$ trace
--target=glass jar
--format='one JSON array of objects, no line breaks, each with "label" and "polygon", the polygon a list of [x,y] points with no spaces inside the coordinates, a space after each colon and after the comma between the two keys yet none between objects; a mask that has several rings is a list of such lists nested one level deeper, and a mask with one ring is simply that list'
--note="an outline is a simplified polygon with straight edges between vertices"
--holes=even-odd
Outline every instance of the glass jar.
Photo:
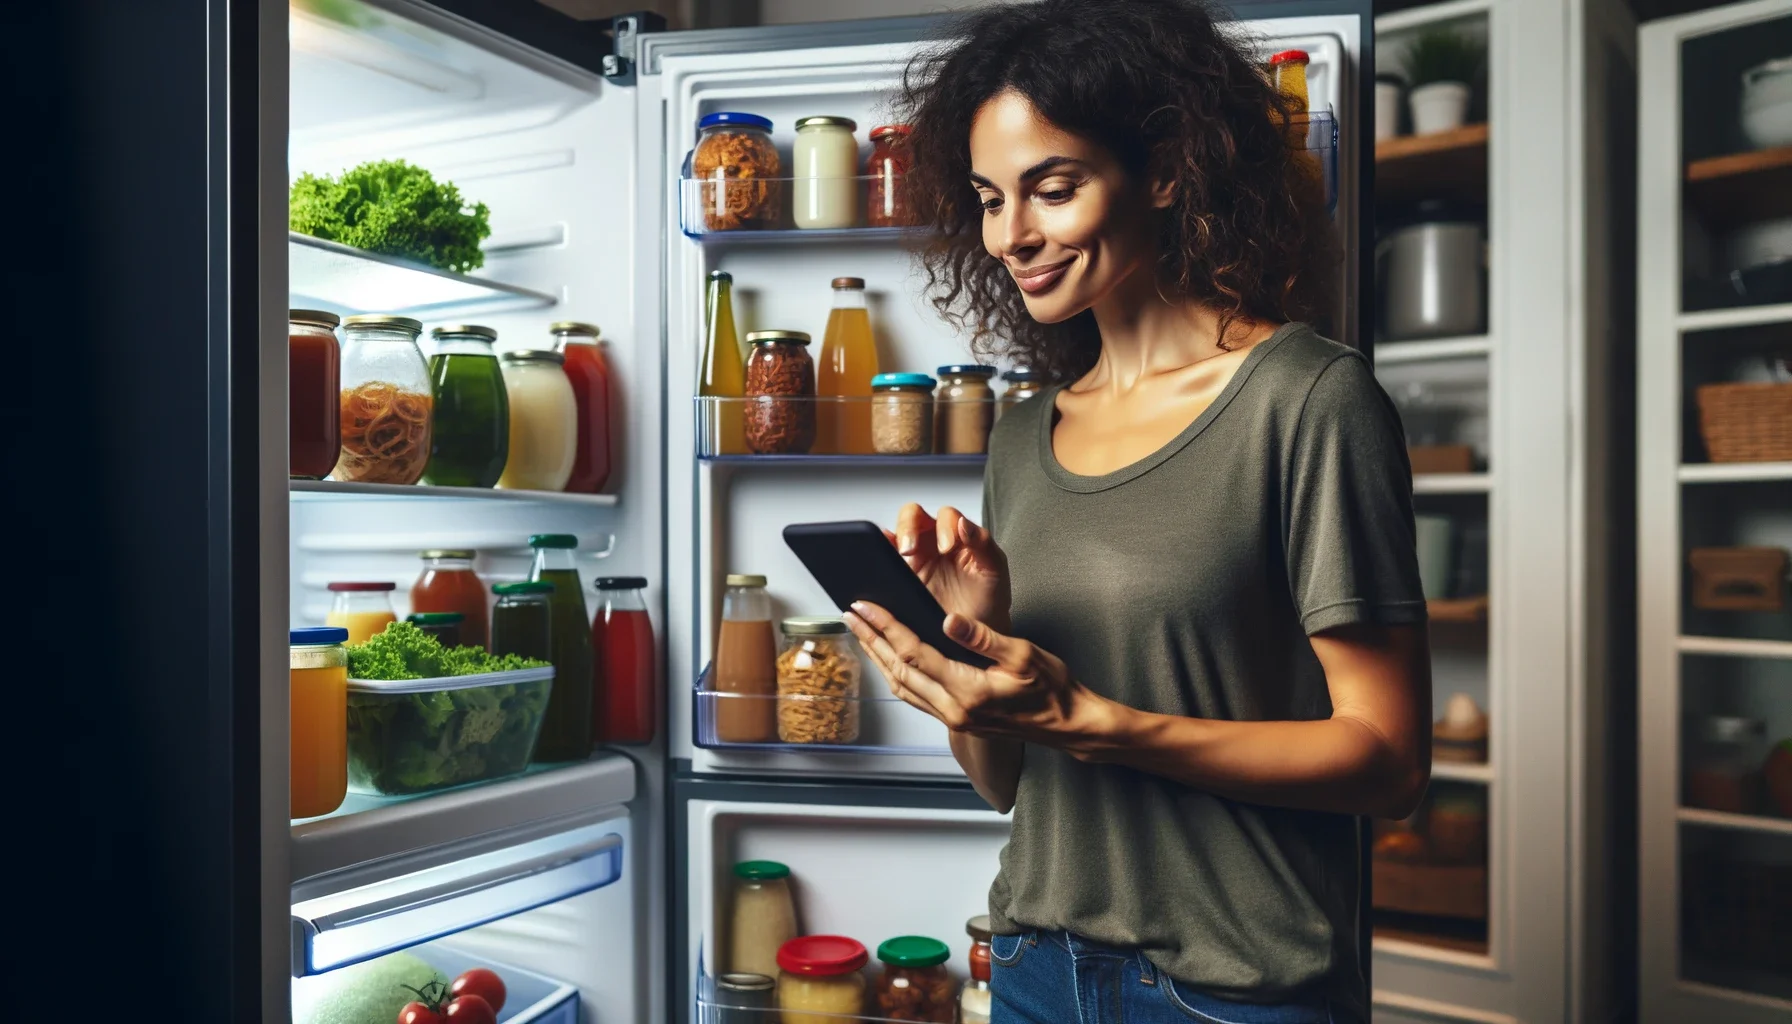
[{"label": "glass jar", "polygon": [[431,447],[433,401],[430,375],[416,341],[423,327],[416,319],[379,314],[352,315],[344,319],[340,401],[340,455],[331,478],[343,481],[408,485],[419,482],[425,471]]},{"label": "glass jar", "polygon": [[860,971],[869,960],[864,945],[848,937],[825,935],[795,937],[780,948],[777,958],[780,971],[777,986],[777,1000],[783,1024],[837,1024],[833,1017],[862,1015],[864,1009],[866,985]]},{"label": "glass jar", "polygon": [[703,1016],[704,1024],[769,1024],[774,1018],[775,976],[736,972],[724,974],[715,980],[711,1012]]},{"label": "glass jar", "polygon": [[924,374],[893,373],[876,375],[871,382],[871,430],[874,450],[879,454],[914,455],[931,453],[933,449],[933,413],[935,379]]},{"label": "glass jar", "polygon": [[793,147],[793,220],[798,229],[836,229],[853,227],[857,224],[858,154],[855,122],[848,118],[833,116],[810,116],[796,121],[797,132]]},{"label": "glass jar", "polygon": [[935,437],[939,452],[947,454],[981,454],[987,451],[988,436],[994,419],[994,393],[990,383],[996,372],[994,367],[974,364],[939,366],[940,384],[935,403]]},{"label": "glass jar", "polygon": [[530,349],[504,352],[500,364],[509,399],[509,454],[496,486],[505,489],[560,492],[570,479],[577,451],[577,405],[573,389],[564,371],[565,357],[556,352]]},{"label": "glass jar", "polygon": [[712,698],[716,738],[723,743],[767,743],[776,739],[777,646],[765,576],[732,574],[726,576],[722,615],[710,681],[711,691],[728,696]]},{"label": "glass jar", "polygon": [[780,213],[779,178],[782,172],[778,154],[770,135],[773,122],[761,116],[739,112],[715,112],[700,118],[698,142],[691,155],[690,176],[703,182],[698,189],[702,211],[702,231],[776,228]]},{"label": "glass jar", "polygon": [[996,411],[997,418],[1019,403],[1040,393],[1042,386],[1039,374],[1029,368],[1015,367],[1001,374],[1005,388],[1000,398]]},{"label": "glass jar", "polygon": [[290,818],[304,818],[327,814],[337,809],[345,798],[347,781],[347,655],[343,646],[349,632],[339,627],[293,629],[289,634],[290,704]]},{"label": "glass jar", "polygon": [[967,921],[966,930],[972,941],[969,957],[970,973],[959,994],[959,1024],[989,1024],[992,999],[990,982],[992,976],[991,941],[993,936],[989,915],[980,915]]},{"label": "glass jar", "polygon": [[593,583],[598,596],[591,629],[594,670],[594,737],[602,742],[639,744],[650,742],[655,735],[658,703],[656,644],[644,594],[648,581],[642,577],[601,577]]},{"label": "glass jar", "polygon": [[1716,716],[1696,720],[1686,758],[1685,803],[1692,807],[1738,814],[1757,813],[1761,801],[1762,768],[1768,751],[1765,723],[1756,718]]},{"label": "glass jar", "polygon": [[521,657],[552,662],[551,632],[552,614],[550,598],[555,589],[554,583],[539,581],[520,581],[496,584],[491,588],[496,598],[491,621],[491,652],[495,655],[515,654]]},{"label": "glass jar", "polygon": [[876,953],[884,968],[875,988],[876,1016],[889,1020],[929,1022],[933,1024],[954,1024],[956,993],[946,963],[950,955],[949,947],[939,940],[918,936],[891,938],[880,945]]},{"label": "glass jar", "polygon": [[798,617],[785,619],[780,626],[783,635],[777,660],[777,729],[780,742],[796,744],[851,744],[859,738],[860,665],[857,649],[844,622],[834,617]]},{"label": "glass jar", "polygon": [[347,643],[358,644],[381,632],[397,619],[389,596],[397,587],[392,582],[331,582],[326,587],[332,595],[332,605],[326,617],[326,625],[347,629]]},{"label": "glass jar", "polygon": [[563,320],[550,325],[556,350],[564,356],[564,370],[573,390],[577,414],[577,435],[574,466],[564,490],[573,493],[600,493],[608,481],[611,470],[611,398],[612,378],[597,326]]},{"label": "glass jar", "polygon": [[735,863],[728,966],[730,972],[775,976],[778,972],[778,951],[798,934],[795,907],[789,885],[790,870],[784,863],[766,860]]},{"label": "glass jar", "polygon": [[326,311],[289,309],[289,476],[298,479],[321,479],[331,474],[340,454],[341,349],[334,331],[341,321],[336,314]]},{"label": "glass jar", "polygon": [[867,179],[866,223],[874,227],[908,226],[915,222],[903,189],[902,179],[907,170],[906,143],[911,130],[908,125],[887,125],[874,128],[870,133],[872,151],[865,168]]},{"label": "glass jar", "polygon": [[1307,114],[1309,102],[1307,72],[1310,56],[1305,50],[1289,50],[1273,54],[1268,61],[1276,90],[1294,102],[1292,113],[1298,115]]},{"label": "glass jar", "polygon": [[509,448],[509,412],[506,385],[492,347],[498,332],[480,325],[451,325],[432,329],[433,352],[429,359],[433,406],[430,458],[422,481],[428,485],[488,488],[495,484],[504,470]]},{"label": "glass jar", "polygon": [[833,298],[817,369],[817,438],[812,450],[824,454],[864,455],[873,453],[868,400],[872,396],[870,382],[879,372],[877,348],[866,303],[864,279],[853,277],[837,277],[831,283]]},{"label": "glass jar", "polygon": [[815,404],[816,384],[813,362],[807,349],[811,337],[806,332],[771,330],[748,333],[747,340],[751,347],[746,364],[745,441],[750,452],[757,454],[805,454],[811,450],[816,434]]},{"label": "glass jar", "polygon": [[572,534],[534,534],[527,541],[536,554],[530,576],[533,581],[551,583],[555,587],[548,600],[551,611],[549,637],[555,674],[533,759],[538,762],[577,761],[588,757],[592,748],[594,705],[594,665],[588,612],[575,559],[578,539]]},{"label": "glass jar", "polygon": [[462,646],[462,631],[463,615],[457,612],[413,612],[406,617],[406,621],[414,625],[421,631],[433,637],[445,648],[452,648]]},{"label": "glass jar", "polygon": [[470,550],[429,550],[419,553],[424,567],[409,593],[412,612],[453,612],[462,615],[459,632],[462,645],[489,647],[489,627],[488,604],[484,585],[473,569],[474,552]]}]

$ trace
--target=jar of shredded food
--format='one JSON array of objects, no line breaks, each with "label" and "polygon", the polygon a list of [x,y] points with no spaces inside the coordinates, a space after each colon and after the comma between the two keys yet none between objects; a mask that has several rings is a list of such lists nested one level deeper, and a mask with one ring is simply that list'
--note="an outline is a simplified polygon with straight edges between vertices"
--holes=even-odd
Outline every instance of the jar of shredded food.
[{"label": "jar of shredded food", "polygon": [[777,722],[779,741],[786,743],[815,744],[851,744],[859,735],[860,666],[857,651],[842,620],[824,617],[785,618],[781,625],[783,637],[777,661]]},{"label": "jar of shredded food", "polygon": [[344,318],[340,395],[340,456],[330,478],[342,481],[413,485],[423,476],[430,454],[433,410],[432,388],[428,369],[416,341],[423,327],[416,319],[380,314],[361,314]]},{"label": "jar of shredded food", "polygon": [[747,338],[750,348],[745,369],[745,398],[744,434],[747,448],[754,454],[807,454],[816,439],[816,376],[812,359],[807,350],[811,335],[797,331],[769,330],[748,333]]},{"label": "jar of shredded food", "polygon": [[906,373],[877,374],[871,381],[871,427],[873,446],[878,454],[915,455],[932,453],[933,448],[933,403],[934,379],[924,374]]},{"label": "jar of shredded food", "polygon": [[696,187],[701,206],[701,230],[709,231],[775,228],[781,214],[780,175],[782,170],[778,153],[771,140],[771,120],[744,112],[715,112],[700,118],[698,143],[691,155],[690,177],[700,182]]},{"label": "jar of shredded food", "polygon": [[875,985],[876,1015],[886,1020],[927,1022],[934,1024],[954,1024],[957,992],[946,963],[951,953],[946,944],[936,939],[918,936],[903,936],[886,940],[878,947],[877,956],[883,965],[883,971]]}]

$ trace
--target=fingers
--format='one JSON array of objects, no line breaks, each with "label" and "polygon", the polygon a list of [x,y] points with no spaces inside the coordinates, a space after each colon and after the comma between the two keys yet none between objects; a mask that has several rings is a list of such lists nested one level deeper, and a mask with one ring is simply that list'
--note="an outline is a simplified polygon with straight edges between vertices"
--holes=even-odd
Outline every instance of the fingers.
[{"label": "fingers", "polygon": [[936,524],[936,533],[937,549],[943,556],[953,551],[960,541],[962,525],[967,520],[958,510],[950,506],[945,506],[940,509]]},{"label": "fingers", "polygon": [[947,658],[936,649],[924,643],[886,611],[875,605],[862,602],[854,604],[854,611],[844,616],[849,626],[893,686],[908,691],[928,706],[928,710],[945,723],[955,728],[965,722],[963,707],[941,680],[955,674],[976,670]]},{"label": "fingers", "polygon": [[937,528],[935,522],[918,503],[908,503],[899,512],[894,539],[899,553],[911,558],[921,553],[920,538],[934,533]]}]

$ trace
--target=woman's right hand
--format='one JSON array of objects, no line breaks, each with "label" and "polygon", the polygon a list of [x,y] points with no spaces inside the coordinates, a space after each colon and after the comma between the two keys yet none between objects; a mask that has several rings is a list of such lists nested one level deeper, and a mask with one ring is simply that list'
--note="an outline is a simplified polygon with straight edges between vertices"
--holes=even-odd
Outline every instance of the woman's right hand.
[{"label": "woman's right hand", "polygon": [[884,532],[945,611],[983,622],[1002,633],[1010,628],[1011,594],[1006,557],[987,530],[972,522],[956,509],[945,505],[934,519],[919,505],[911,502],[900,511],[896,530]]}]

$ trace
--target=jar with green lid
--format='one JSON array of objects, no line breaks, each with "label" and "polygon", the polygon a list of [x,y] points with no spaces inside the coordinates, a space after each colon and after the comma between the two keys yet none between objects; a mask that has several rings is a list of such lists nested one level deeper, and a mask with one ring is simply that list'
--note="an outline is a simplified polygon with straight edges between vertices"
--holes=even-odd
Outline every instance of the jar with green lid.
[{"label": "jar with green lid", "polygon": [[1038,394],[1043,389],[1041,375],[1027,367],[1016,367],[1002,373],[1002,380],[1006,386],[1000,398],[996,412],[998,418],[1019,403]]},{"label": "jar with green lid", "polygon": [[550,598],[555,589],[554,583],[539,581],[498,583],[491,588],[497,599],[491,615],[491,652],[496,655],[516,654],[520,657],[552,661],[551,629],[552,613]]},{"label": "jar with green lid", "polygon": [[935,436],[938,450],[946,454],[981,454],[986,453],[989,433],[994,420],[994,392],[990,383],[996,372],[993,366],[970,364],[956,364],[938,367],[940,383],[936,398]]},{"label": "jar with green lid", "polygon": [[441,645],[449,648],[462,646],[461,630],[464,614],[457,612],[414,612],[407,616],[406,621],[415,625],[423,632],[436,638]]},{"label": "jar with green lid", "polygon": [[885,373],[872,377],[871,420],[873,447],[878,454],[914,455],[931,453],[933,449],[933,412],[935,379],[927,375],[914,373]]},{"label": "jar with green lid", "polygon": [[790,869],[782,863],[765,859],[735,863],[732,910],[727,965],[728,972],[774,976],[778,974],[777,951],[798,933],[794,903],[789,884]]},{"label": "jar with green lid", "polygon": [[432,329],[433,352],[429,360],[433,407],[430,459],[422,481],[428,485],[485,488],[494,486],[503,472],[508,458],[510,416],[506,386],[493,345],[499,335],[491,328],[478,325],[449,325]]},{"label": "jar with green lid", "polygon": [[780,623],[783,636],[777,660],[777,724],[779,741],[794,744],[852,744],[858,739],[860,726],[860,662],[855,642],[842,619],[829,617],[794,617]]},{"label": "jar with green lid", "polygon": [[888,1020],[930,1022],[934,1024],[954,1024],[957,999],[955,989],[946,963],[951,953],[945,943],[933,938],[917,936],[904,936],[887,940],[878,947],[877,956],[884,968],[875,988],[876,1016]]},{"label": "jar with green lid", "polygon": [[330,478],[343,481],[415,485],[425,472],[432,445],[433,399],[429,372],[417,343],[423,325],[413,318],[380,314],[362,314],[346,317],[341,325],[344,337],[340,379],[340,456]]}]

